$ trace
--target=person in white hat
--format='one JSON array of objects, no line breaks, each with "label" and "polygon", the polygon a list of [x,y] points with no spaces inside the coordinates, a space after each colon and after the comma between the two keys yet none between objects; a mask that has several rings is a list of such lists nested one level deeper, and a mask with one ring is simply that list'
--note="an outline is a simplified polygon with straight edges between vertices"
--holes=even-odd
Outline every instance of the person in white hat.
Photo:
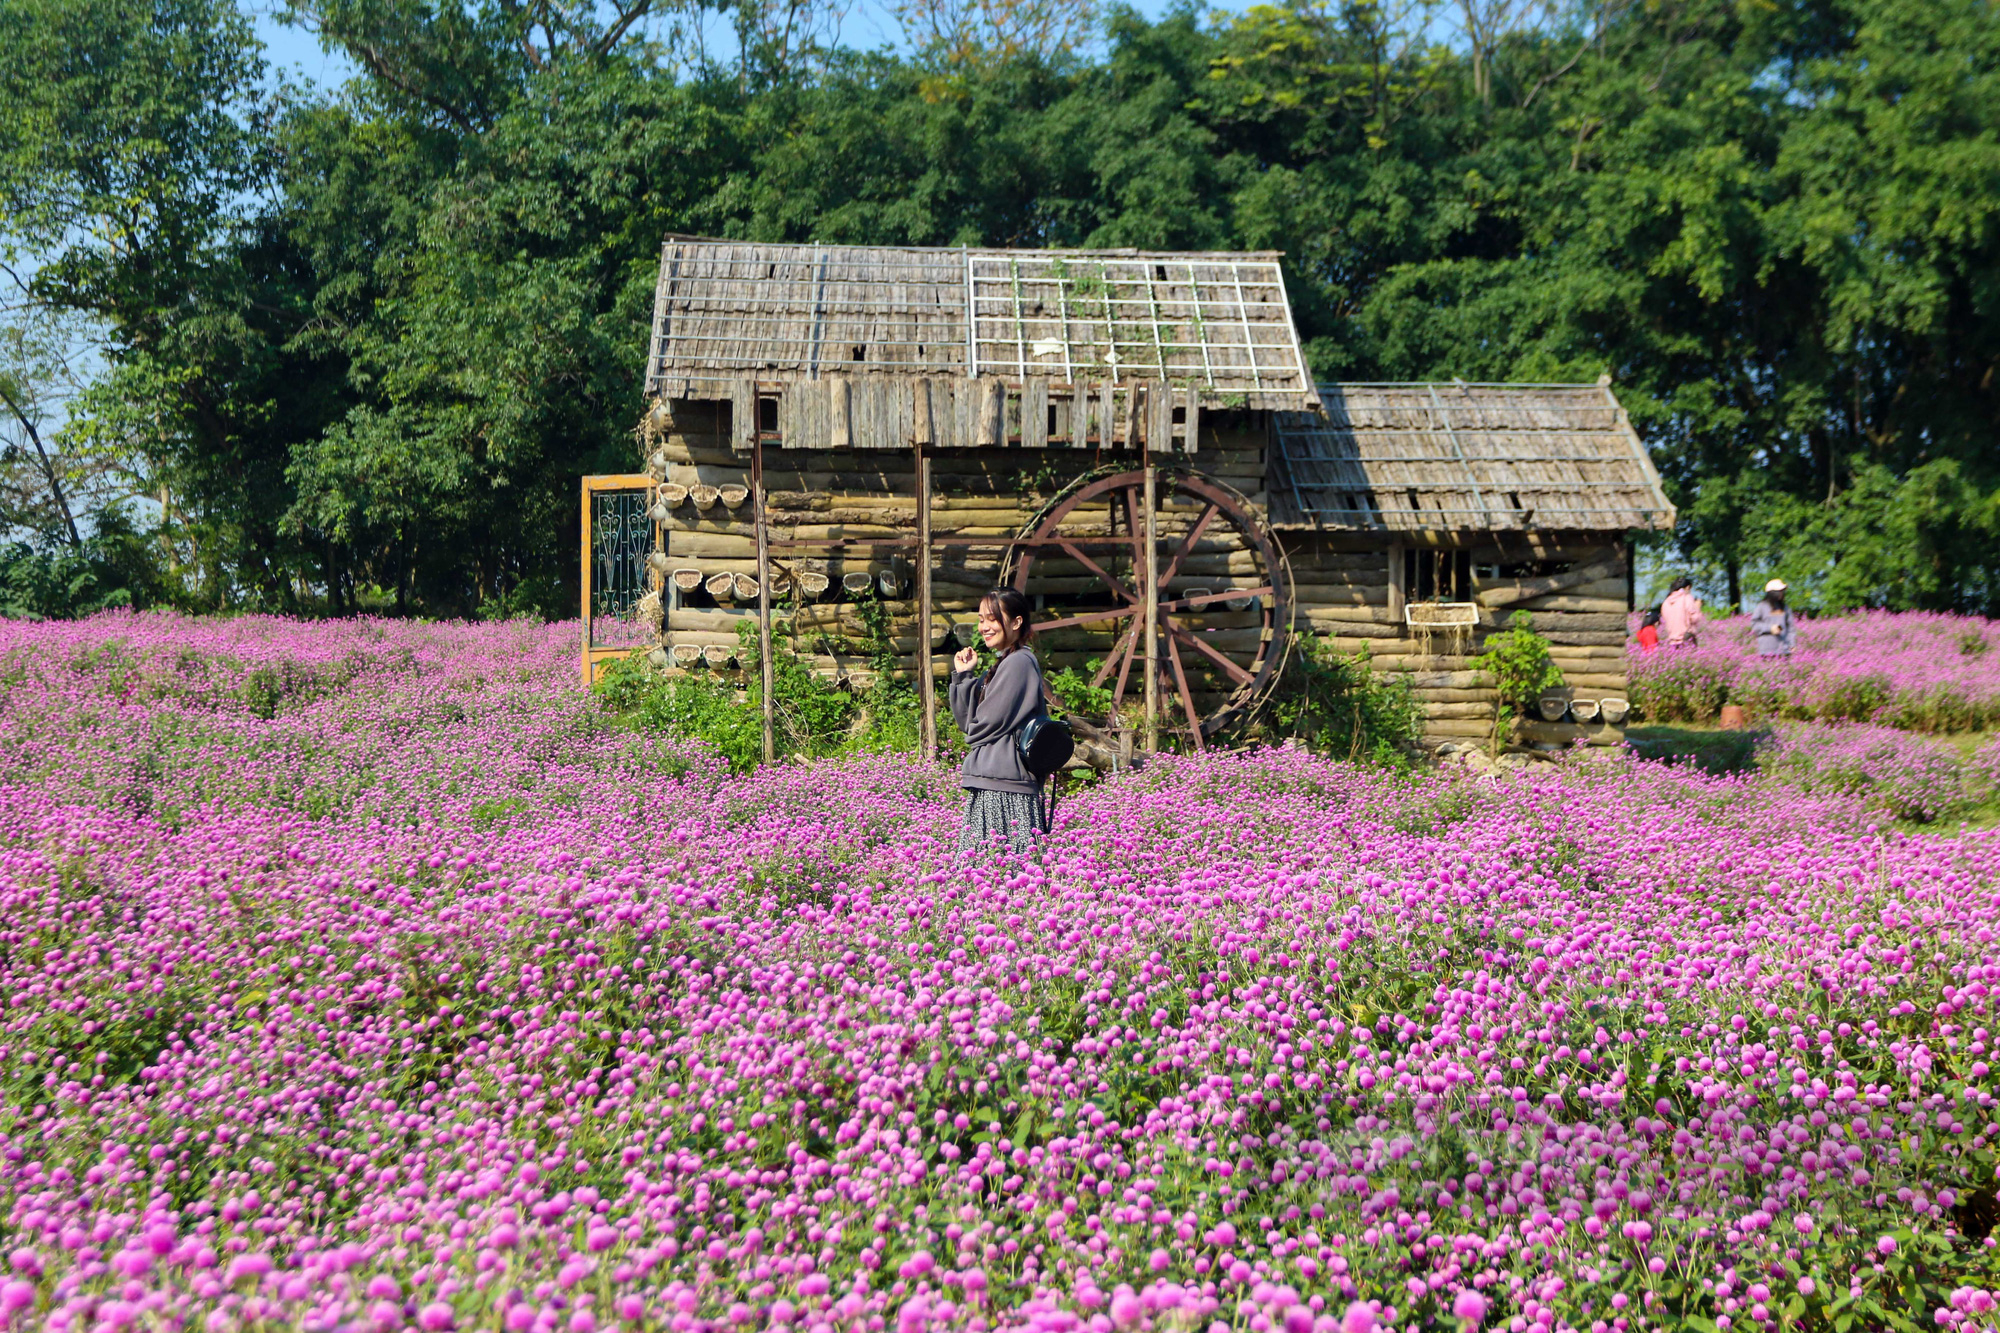
[{"label": "person in white hat", "polygon": [[1759,656],[1789,657],[1793,653],[1794,623],[1792,614],[1786,607],[1785,596],[1787,585],[1781,580],[1773,578],[1766,584],[1763,597],[1753,609],[1751,620],[1756,651]]}]

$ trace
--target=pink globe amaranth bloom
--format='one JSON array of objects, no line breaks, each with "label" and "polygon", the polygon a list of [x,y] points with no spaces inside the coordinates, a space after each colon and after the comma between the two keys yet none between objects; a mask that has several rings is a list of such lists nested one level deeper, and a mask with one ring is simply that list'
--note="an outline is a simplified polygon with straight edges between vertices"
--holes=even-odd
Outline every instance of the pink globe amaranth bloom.
[{"label": "pink globe amaranth bloom", "polygon": [[378,1273],[370,1278],[365,1289],[366,1296],[371,1299],[398,1300],[401,1296],[401,1288],[394,1278],[387,1275]]},{"label": "pink globe amaranth bloom", "polygon": [[10,1315],[33,1304],[35,1297],[35,1286],[26,1280],[15,1278],[0,1284],[0,1313]]},{"label": "pink globe amaranth bloom", "polygon": [[1140,1321],[1143,1314],[1143,1307],[1137,1296],[1129,1291],[1120,1291],[1111,1298],[1109,1309],[1109,1316],[1113,1324],[1122,1329],[1134,1328]]},{"label": "pink globe amaranth bloom", "polygon": [[1454,1298],[1451,1311],[1456,1318],[1476,1323],[1484,1320],[1488,1310],[1488,1302],[1484,1296],[1473,1290],[1460,1290]]},{"label": "pink globe amaranth bloom", "polygon": [[780,1325],[789,1325],[795,1316],[796,1311],[791,1302],[781,1298],[773,1303],[769,1310],[769,1317],[772,1323]]},{"label": "pink globe amaranth bloom", "polygon": [[1294,1305],[1285,1311],[1283,1323],[1284,1333],[1312,1333],[1314,1319],[1312,1311],[1303,1305]]},{"label": "pink globe amaranth bloom", "polygon": [[592,1227],[587,1234],[587,1248],[593,1253],[599,1253],[615,1245],[619,1238],[619,1234],[610,1228],[600,1227]]},{"label": "pink globe amaranth bloom", "polygon": [[588,1310],[577,1310],[571,1315],[567,1326],[571,1333],[595,1333],[597,1326],[597,1322],[593,1314]]},{"label": "pink globe amaranth bloom", "polygon": [[1340,1322],[1340,1333],[1374,1333],[1378,1325],[1378,1319],[1374,1311],[1367,1305],[1357,1301],[1349,1305]]},{"label": "pink globe amaranth bloom", "polygon": [[1171,1266],[1171,1258],[1168,1252],[1162,1248],[1155,1248],[1150,1254],[1148,1262],[1149,1270],[1157,1274],[1166,1272]]},{"label": "pink globe amaranth bloom", "polygon": [[39,1277],[43,1271],[42,1262],[37,1252],[30,1248],[22,1247],[12,1251],[9,1256],[9,1264],[13,1271],[29,1277]]},{"label": "pink globe amaranth bloom", "polygon": [[239,1280],[247,1277],[253,1279],[260,1278],[271,1271],[272,1265],[268,1256],[261,1253],[247,1253],[238,1256],[231,1260],[225,1272],[224,1280],[226,1285],[233,1285]]},{"label": "pink globe amaranth bloom", "polygon": [[801,1294],[808,1297],[817,1297],[825,1295],[830,1288],[829,1279],[822,1273],[814,1272],[808,1274],[798,1282],[798,1288]]},{"label": "pink globe amaranth bloom", "polygon": [[443,1302],[432,1302],[422,1306],[417,1315],[417,1325],[427,1333],[446,1333],[455,1326],[455,1314],[451,1306]]},{"label": "pink globe amaranth bloom", "polygon": [[1877,1241],[1876,1248],[1879,1253],[1885,1256],[1893,1254],[1898,1250],[1898,1244],[1894,1237],[1887,1235],[1883,1235]]},{"label": "pink globe amaranth bloom", "polygon": [[1800,1296],[1811,1296],[1816,1289],[1815,1281],[1810,1275],[1799,1277],[1796,1286]]},{"label": "pink globe amaranth bloom", "polygon": [[[962,1271],[959,1279],[961,1287],[968,1295],[977,1296],[986,1290],[988,1283],[987,1275],[982,1269],[973,1268]],[[805,1290],[802,1283],[801,1290]]]},{"label": "pink globe amaranth bloom", "polygon": [[512,1249],[519,1243],[519,1230],[514,1224],[504,1223],[494,1228],[489,1238],[489,1243],[496,1249]]},{"label": "pink globe amaranth bloom", "polygon": [[[615,1310],[620,1318],[629,1321],[638,1321],[644,1317],[645,1309],[645,1301],[638,1295],[629,1293],[619,1297],[615,1303]],[[774,1304],[773,1311],[775,1317],[779,1307],[784,1307],[787,1313],[787,1322],[789,1322],[790,1307],[788,1302],[781,1301]]]},{"label": "pink globe amaranth bloom", "polygon": [[536,1316],[533,1308],[524,1302],[513,1306],[508,1310],[504,1321],[509,1333],[524,1333],[534,1326]]},{"label": "pink globe amaranth bloom", "polygon": [[1794,1225],[1798,1233],[1803,1236],[1811,1233],[1815,1225],[1812,1216],[1806,1213],[1798,1213],[1794,1219]]}]

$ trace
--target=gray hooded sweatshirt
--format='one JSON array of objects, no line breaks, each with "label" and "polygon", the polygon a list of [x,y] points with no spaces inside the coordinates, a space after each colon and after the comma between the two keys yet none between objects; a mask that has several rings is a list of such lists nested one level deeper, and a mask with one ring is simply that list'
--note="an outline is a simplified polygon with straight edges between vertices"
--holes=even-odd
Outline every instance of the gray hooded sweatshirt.
[{"label": "gray hooded sweatshirt", "polygon": [[948,693],[952,713],[970,746],[962,768],[961,787],[972,790],[991,790],[1031,794],[1040,791],[1040,784],[1021,762],[1016,747],[1016,735],[1029,720],[1043,713],[1042,678],[1038,662],[1031,651],[1023,649],[1008,653],[984,678],[969,671],[952,674]]}]

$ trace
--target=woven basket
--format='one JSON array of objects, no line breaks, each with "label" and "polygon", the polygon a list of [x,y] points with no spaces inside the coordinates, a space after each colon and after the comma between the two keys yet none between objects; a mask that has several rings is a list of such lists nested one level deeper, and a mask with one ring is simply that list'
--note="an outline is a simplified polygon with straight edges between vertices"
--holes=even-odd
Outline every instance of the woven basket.
[{"label": "woven basket", "polygon": [[698,510],[705,512],[713,508],[719,497],[719,489],[711,485],[699,484],[690,488],[689,495]]},{"label": "woven basket", "polygon": [[738,484],[722,485],[718,491],[720,500],[727,508],[734,509],[741,507],[748,498],[749,492],[747,487]]},{"label": "woven basket", "polygon": [[665,618],[664,601],[659,591],[652,591],[639,598],[634,605],[634,614],[636,619],[657,633],[663,624]]},{"label": "woven basket", "polygon": [[710,595],[719,600],[732,600],[734,596],[734,579],[730,573],[716,573],[708,578],[705,586]]}]

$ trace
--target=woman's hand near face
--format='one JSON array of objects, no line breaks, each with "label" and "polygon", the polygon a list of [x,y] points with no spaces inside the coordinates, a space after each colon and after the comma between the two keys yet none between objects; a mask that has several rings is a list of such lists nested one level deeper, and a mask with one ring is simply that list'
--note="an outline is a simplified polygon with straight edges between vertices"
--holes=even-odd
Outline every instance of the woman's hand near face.
[{"label": "woman's hand near face", "polygon": [[970,648],[963,648],[954,655],[953,660],[954,669],[961,672],[969,671],[975,668],[977,664],[977,656],[974,650]]}]

